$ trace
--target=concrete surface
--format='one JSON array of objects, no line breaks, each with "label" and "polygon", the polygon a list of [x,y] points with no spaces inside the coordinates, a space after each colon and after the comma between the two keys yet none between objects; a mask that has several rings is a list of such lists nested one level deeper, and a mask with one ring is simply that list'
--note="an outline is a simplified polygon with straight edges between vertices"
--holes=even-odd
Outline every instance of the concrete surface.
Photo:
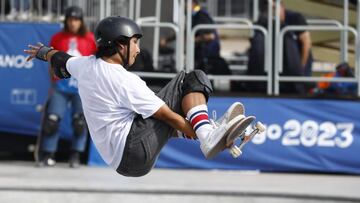
[{"label": "concrete surface", "polygon": [[127,178],[119,175],[109,168],[83,167],[76,169],[71,169],[65,165],[59,165],[53,168],[36,168],[33,163],[15,162],[1,162],[0,167],[0,202],[20,202],[35,203],[49,202],[53,203],[62,202],[70,203],[75,202],[139,202],[230,202],[238,201],[259,203],[257,202],[288,202],[292,203],[305,202],[360,202],[360,176],[338,175],[288,174],[270,173],[264,173],[237,171],[181,170],[173,170],[155,169],[149,174],[140,178]]}]

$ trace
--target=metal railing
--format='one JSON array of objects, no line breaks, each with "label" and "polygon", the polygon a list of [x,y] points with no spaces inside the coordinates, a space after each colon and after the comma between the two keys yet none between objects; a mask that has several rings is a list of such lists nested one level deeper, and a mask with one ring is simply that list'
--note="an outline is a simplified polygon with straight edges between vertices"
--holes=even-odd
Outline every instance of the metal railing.
[{"label": "metal railing", "polygon": [[[159,56],[160,28],[171,28],[176,36],[176,40],[175,59],[176,69],[178,72],[182,70],[184,65],[183,60],[183,48],[184,44],[183,23],[182,19],[181,12],[178,13],[178,17],[180,20],[178,24],[172,23],[160,23],[161,11],[161,0],[156,0],[155,16],[141,17],[140,13],[141,9],[141,0],[137,0],[135,6],[135,19],[141,26],[146,27],[154,27],[153,46],[153,66],[158,68]],[[184,4],[185,6],[184,0],[173,0],[174,4],[178,2],[179,10],[184,10]]]},{"label": "metal railing", "polygon": [[[285,34],[290,31],[305,31],[303,30],[312,31],[343,31],[352,32],[355,37],[355,47],[358,47],[359,42],[358,35],[357,31],[353,28],[349,27],[345,27],[325,26],[287,26],[280,31],[279,38],[278,51],[276,54],[276,62],[274,76],[274,94],[279,95],[280,88],[279,82],[318,82],[322,81],[333,82],[355,82],[359,83],[359,79],[358,75],[359,69],[360,58],[356,56],[355,70],[355,78],[348,78],[342,77],[332,78],[316,77],[294,76],[280,76],[283,70],[283,48],[284,42],[283,44]],[[356,54],[354,55],[359,56],[359,49],[356,49]],[[358,96],[360,96],[360,91],[358,91]]]},{"label": "metal railing", "polygon": [[[341,25],[341,23],[333,21],[326,21],[329,23],[333,24],[333,26],[288,26],[280,30],[280,4],[281,0],[276,0],[275,8],[277,15],[275,15],[275,61],[274,84],[274,94],[279,96],[280,86],[280,82],[318,82],[322,81],[333,82],[356,82],[358,86],[357,96],[360,97],[360,70],[359,72],[360,58],[359,48],[360,44],[359,42],[360,28],[360,18],[357,19],[357,31],[353,28],[348,26],[349,5],[348,0],[344,0],[344,25]],[[355,78],[331,78],[313,77],[291,76],[282,76],[278,75],[282,72],[283,64],[283,39],[286,32],[291,31],[304,31],[302,30],[333,31],[342,31],[341,44],[341,53],[340,62],[347,62],[348,58],[348,52],[347,54],[348,46],[348,32],[352,32],[355,37],[355,43],[356,51],[355,56],[356,60],[355,65]],[[360,0],[358,0],[357,11],[359,18],[360,8]]]},{"label": "metal railing", "polygon": [[[186,12],[188,13],[187,18],[187,39],[186,64],[186,70],[188,71],[194,69],[194,40],[196,31],[200,29],[210,28],[214,29],[218,28],[233,29],[239,29],[258,30],[265,35],[265,55],[264,66],[267,76],[260,76],[238,75],[214,76],[208,77],[212,79],[218,78],[217,79],[235,80],[244,81],[267,81],[267,94],[271,95],[273,91],[272,90],[272,76],[273,72],[271,67],[272,61],[271,53],[272,49],[272,32],[273,28],[272,17],[268,17],[268,25],[267,30],[260,26],[254,25],[248,26],[250,25],[229,24],[225,24],[217,25],[219,24],[209,25],[198,25],[191,29],[192,21],[191,15],[192,10],[191,3],[192,0],[187,0],[187,7]],[[271,16],[273,15],[272,7],[273,5],[273,0],[268,0],[268,15]]]},{"label": "metal railing", "polygon": [[242,18],[230,17],[215,17],[213,18],[216,24],[217,23],[240,23],[248,25],[252,25],[253,24],[252,21],[246,18]]},{"label": "metal railing", "polygon": [[[341,33],[341,52],[340,61],[343,62],[347,62],[348,60],[348,32],[345,30],[344,29]],[[343,0],[344,4],[343,5],[344,12],[343,13],[343,25],[345,29],[349,26],[349,0]]]},{"label": "metal railing", "polygon": [[336,20],[328,19],[308,19],[306,20],[308,24],[313,25],[332,25],[338,27],[343,27],[343,26],[340,21]]},{"label": "metal railing", "polygon": [[[358,37],[360,37],[360,0],[358,0],[357,3],[357,33]],[[360,40],[357,41],[359,41],[357,45],[356,44],[356,49],[358,53],[358,55],[356,57],[357,62],[359,65],[360,67]],[[356,75],[356,76],[358,79],[358,84],[357,88],[358,92],[358,97],[360,97],[359,95],[360,93],[360,71],[359,69]]]},{"label": "metal railing", "polygon": [[202,29],[228,29],[251,30],[255,30],[259,31],[264,35],[265,39],[265,57],[264,64],[265,70],[268,74],[265,76],[261,76],[239,75],[213,75],[208,78],[213,79],[231,80],[244,81],[267,81],[267,93],[272,94],[271,86],[272,82],[272,72],[270,67],[268,62],[270,57],[271,57],[271,53],[269,53],[268,44],[266,43],[268,40],[268,33],[265,28],[256,25],[248,26],[250,25],[228,24],[201,24],[194,27],[191,31],[191,35],[188,46],[189,46],[187,56],[187,60],[186,71],[188,72],[194,70],[194,62],[195,38],[196,32]]},{"label": "metal railing", "polygon": [[[174,24],[170,23],[153,22],[149,22],[139,21],[138,24],[142,27],[164,28],[169,28],[173,30],[176,38],[176,44],[181,44],[183,43],[179,37],[179,27]],[[181,62],[181,54],[179,50],[180,49],[175,49],[175,66],[177,71],[180,72],[182,69],[180,62]],[[153,46],[159,47],[157,45],[158,40],[156,41],[154,41]],[[155,49],[156,52],[153,54],[158,56],[158,49]],[[154,62],[154,67],[158,67],[156,66],[158,63],[159,62]],[[156,58],[153,60],[157,59],[159,58]]]},{"label": "metal railing", "polygon": [[[65,0],[20,0],[20,7],[18,8],[13,4],[13,0],[9,1],[11,9],[10,13],[5,13],[5,4],[7,0],[0,0],[1,9],[0,16],[0,21],[13,22],[52,22],[59,23],[63,22],[64,18],[64,11],[67,7],[72,6],[78,6],[84,9],[84,17],[87,24],[93,29],[98,21],[103,18],[107,16],[114,15],[118,15],[127,16],[130,12],[129,6],[133,6],[133,0]],[[28,6],[23,6],[28,4]]]},{"label": "metal railing", "polygon": [[[185,68],[188,72],[194,68],[194,39],[196,31],[200,29],[210,28],[217,29],[221,28],[230,29],[250,29],[258,30],[265,35],[265,68],[268,75],[264,76],[231,75],[221,76],[209,75],[210,79],[238,80],[251,81],[267,81],[268,87],[267,94],[279,94],[279,82],[309,82],[318,81],[341,82],[356,82],[359,84],[358,93],[360,95],[359,51],[359,41],[358,37],[360,33],[360,10],[359,8],[360,0],[358,0],[358,22],[356,31],[352,28],[348,26],[348,0],[344,0],[344,20],[343,24],[337,20],[317,19],[312,19],[308,20],[309,24],[318,24],[318,26],[294,27],[287,27],[280,31],[279,15],[275,15],[275,42],[272,41],[273,26],[272,17],[272,10],[273,4],[272,0],[268,0],[268,25],[267,30],[261,27],[253,26],[251,20],[242,18],[236,19],[229,17],[215,17],[215,21],[219,22],[234,23],[242,23],[246,25],[235,24],[209,25],[201,25],[191,28],[191,15],[187,15],[186,21],[187,31],[186,33],[187,37],[186,64]],[[325,30],[341,31],[341,61],[347,61],[347,51],[348,31],[352,32],[356,38],[355,42],[356,48],[356,78],[336,78],[306,77],[300,77],[280,76],[279,72],[282,68],[282,47],[283,41],[281,41],[286,31],[301,29],[310,30]],[[154,16],[147,18],[140,18],[140,12],[141,0],[136,0],[136,6],[134,15],[135,19],[147,21],[139,23],[144,26],[151,21],[155,22],[158,17]],[[170,79],[175,74],[159,73],[138,73],[140,76],[154,78],[166,78]],[[174,26],[166,25],[160,23],[150,24],[146,26],[165,27],[169,27],[178,31],[179,36],[184,30],[184,21],[175,26],[179,29],[174,29]],[[178,71],[182,69],[181,61],[183,63],[182,55],[183,51],[179,51],[176,55],[176,66]],[[271,50],[275,45],[275,73],[272,72],[272,63]],[[180,39],[176,43],[177,50],[185,47],[184,41]],[[191,0],[187,0],[187,5],[186,12],[191,14]],[[276,0],[276,12],[279,13],[280,4],[280,0]],[[272,81],[272,74],[275,74],[275,80]],[[180,22],[184,17],[179,15]],[[274,83],[274,92],[271,88]],[[183,0],[181,5],[185,6]],[[255,2],[253,6],[258,6]],[[255,20],[256,11],[253,18]],[[158,51],[154,51],[154,55]]]}]

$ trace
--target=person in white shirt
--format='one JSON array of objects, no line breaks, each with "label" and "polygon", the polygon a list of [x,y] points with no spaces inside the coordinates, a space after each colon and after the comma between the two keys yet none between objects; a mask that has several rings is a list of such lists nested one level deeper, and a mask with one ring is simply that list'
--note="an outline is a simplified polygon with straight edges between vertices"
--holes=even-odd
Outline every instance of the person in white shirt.
[{"label": "person in white shirt", "polygon": [[139,40],[142,36],[142,32],[139,26],[132,20],[122,17],[107,17],[99,22],[95,30],[95,34],[98,50],[96,56],[85,56],[75,57],[40,44],[36,45],[29,45],[30,50],[24,50],[29,56],[28,60],[35,58],[51,63],[54,73],[60,78],[74,77],[78,82],[79,93],[81,98],[85,116],[90,132],[93,141],[103,159],[121,175],[137,177],[147,174],[153,167],[162,148],[170,138],[175,136],[193,139],[199,139],[202,152],[208,158],[213,157],[222,148],[223,150],[226,136],[233,130],[244,116],[238,115],[240,103],[236,103],[229,108],[226,118],[216,123],[209,121],[206,104],[213,87],[204,72],[198,70],[189,73],[181,72],[173,79],[157,94],[150,90],[140,78],[127,70],[134,62],[140,51],[139,46]]}]

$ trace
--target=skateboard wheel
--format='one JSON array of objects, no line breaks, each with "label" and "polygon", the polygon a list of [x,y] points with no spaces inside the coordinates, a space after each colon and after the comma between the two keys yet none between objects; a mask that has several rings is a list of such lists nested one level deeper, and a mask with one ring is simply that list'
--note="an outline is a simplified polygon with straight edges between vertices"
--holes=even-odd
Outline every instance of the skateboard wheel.
[{"label": "skateboard wheel", "polygon": [[241,156],[242,152],[241,151],[237,146],[233,146],[230,150],[230,154],[231,154],[233,158],[237,158],[237,157]]},{"label": "skateboard wheel", "polygon": [[256,128],[260,131],[258,132],[263,132],[267,129],[266,128],[261,122],[257,122],[255,125],[255,129]]}]

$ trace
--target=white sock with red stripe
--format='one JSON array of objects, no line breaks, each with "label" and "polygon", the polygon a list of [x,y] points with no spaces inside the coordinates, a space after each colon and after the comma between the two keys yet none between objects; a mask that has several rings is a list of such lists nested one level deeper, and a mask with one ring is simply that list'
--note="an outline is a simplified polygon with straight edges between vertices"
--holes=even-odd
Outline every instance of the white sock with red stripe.
[{"label": "white sock with red stripe", "polygon": [[206,142],[208,134],[213,130],[212,124],[211,126],[210,123],[208,115],[208,110],[207,105],[203,104],[205,105],[200,105],[196,106],[189,110],[187,114],[187,118],[191,124],[191,125],[196,133],[196,134],[200,141],[202,143]]}]

